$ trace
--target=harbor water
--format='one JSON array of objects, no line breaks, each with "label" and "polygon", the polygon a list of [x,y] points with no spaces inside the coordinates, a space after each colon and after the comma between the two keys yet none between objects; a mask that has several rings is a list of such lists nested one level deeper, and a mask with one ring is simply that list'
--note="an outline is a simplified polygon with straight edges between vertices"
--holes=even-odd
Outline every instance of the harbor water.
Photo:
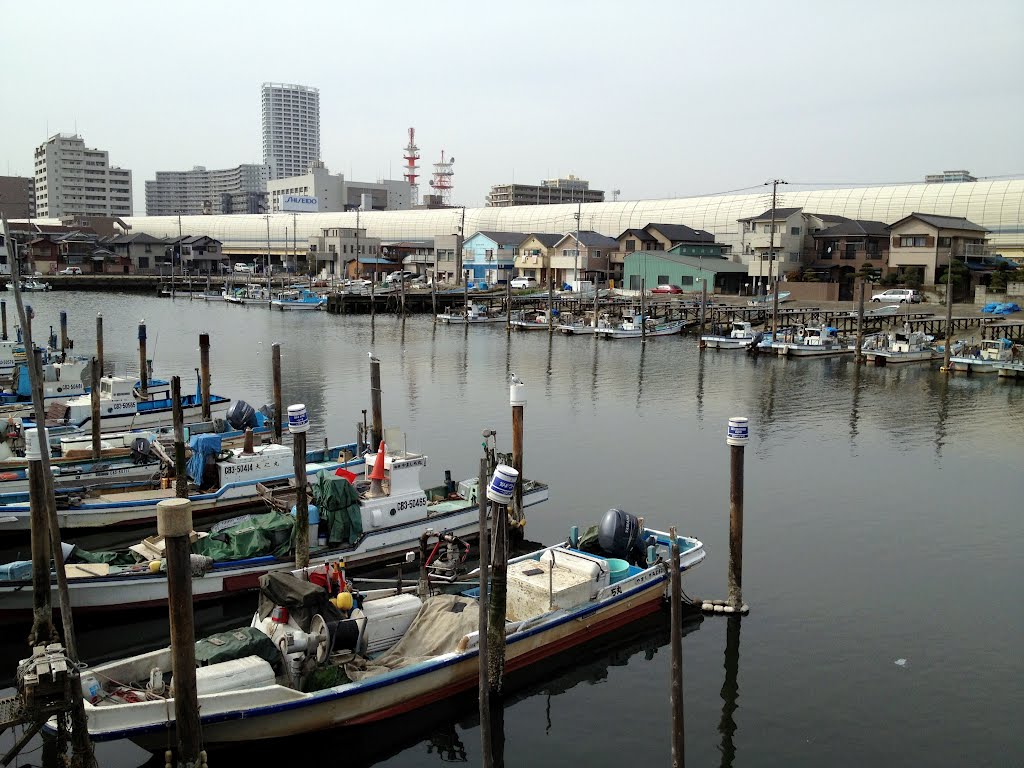
[{"label": "harbor water", "polygon": [[[699,349],[693,336],[617,341],[534,332],[506,334],[505,326],[435,326],[427,316],[335,316],[126,295],[54,293],[27,297],[36,310],[36,337],[68,309],[75,353],[92,353],[96,312],[103,312],[107,368],[137,369],[137,324],[145,319],[156,377],[183,376],[183,390],[191,391],[199,363],[198,334],[211,334],[212,392],[260,405],[271,400],[271,343],[282,343],[284,403],[305,403],[310,420],[309,444],[351,442],[369,404],[369,351],[381,360],[384,424],[400,433],[400,446],[429,455],[425,481],[475,476],[484,429],[497,429],[499,450],[511,451],[510,373],[527,384],[524,475],[549,482],[552,500],[528,511],[527,538],[547,543],[564,538],[574,523],[586,528],[613,506],[641,515],[654,527],[674,526],[708,544],[709,559],[683,581],[690,596],[725,598],[728,549],[728,419],[749,417],[750,442],[746,450],[744,597],[752,612],[743,619],[691,619],[685,638],[685,755],[692,766],[1022,765],[1024,753],[1015,732],[1024,718],[1024,610],[1020,604],[1024,495],[1019,456],[1024,439],[1024,385],[982,376],[945,376],[925,366],[864,368],[847,359],[789,360]],[[668,613],[638,623],[513,683],[503,720],[507,766],[668,766],[670,749]],[[349,729],[213,754],[212,766],[305,755],[355,766],[431,767],[443,762],[481,763],[475,692],[382,727]],[[89,662],[166,644],[166,615],[82,618],[80,648]],[[246,624],[257,600],[251,595],[196,611],[200,631]],[[129,743],[100,745],[102,766],[163,765]],[[25,632],[7,628],[0,644],[2,675],[10,684]],[[45,763],[45,751],[25,759]]]}]

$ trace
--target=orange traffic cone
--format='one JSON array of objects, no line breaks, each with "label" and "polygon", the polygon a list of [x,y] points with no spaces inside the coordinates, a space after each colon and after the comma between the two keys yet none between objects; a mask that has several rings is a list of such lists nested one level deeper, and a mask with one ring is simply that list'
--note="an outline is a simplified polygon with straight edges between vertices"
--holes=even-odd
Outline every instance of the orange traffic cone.
[{"label": "orange traffic cone", "polygon": [[376,456],[374,466],[370,475],[371,485],[369,493],[369,497],[376,497],[385,495],[381,483],[385,478],[385,461],[386,447],[385,443],[381,441]]}]

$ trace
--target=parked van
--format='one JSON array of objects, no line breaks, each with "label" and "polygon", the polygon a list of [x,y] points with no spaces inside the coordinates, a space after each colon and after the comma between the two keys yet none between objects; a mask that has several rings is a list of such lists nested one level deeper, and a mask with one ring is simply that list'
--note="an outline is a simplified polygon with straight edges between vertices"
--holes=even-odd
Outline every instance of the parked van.
[{"label": "parked van", "polygon": [[233,272],[240,273],[252,274],[254,270],[253,269],[253,265],[246,263],[236,263],[233,268]]}]

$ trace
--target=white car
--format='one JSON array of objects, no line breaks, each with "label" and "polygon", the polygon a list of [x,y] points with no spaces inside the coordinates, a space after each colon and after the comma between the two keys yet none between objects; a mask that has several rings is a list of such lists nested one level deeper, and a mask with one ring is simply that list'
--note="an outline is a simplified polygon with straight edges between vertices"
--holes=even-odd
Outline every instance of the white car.
[{"label": "white car", "polygon": [[390,273],[385,277],[385,282],[389,284],[397,283],[400,281],[406,281],[411,280],[416,276],[415,273],[407,271],[401,271]]},{"label": "white car", "polygon": [[514,289],[522,289],[535,288],[539,287],[539,283],[535,277],[519,276],[511,280],[511,287]]},{"label": "white car", "polygon": [[919,291],[912,289],[893,288],[872,296],[871,301],[876,302],[913,303],[922,303],[922,296]]},{"label": "white car", "polygon": [[58,272],[59,275],[81,275],[82,271],[80,267],[70,266],[63,269]]},{"label": "white car", "polygon": [[233,268],[233,271],[237,273],[244,273],[249,274],[253,273],[253,268],[251,264],[245,263],[236,263]]}]

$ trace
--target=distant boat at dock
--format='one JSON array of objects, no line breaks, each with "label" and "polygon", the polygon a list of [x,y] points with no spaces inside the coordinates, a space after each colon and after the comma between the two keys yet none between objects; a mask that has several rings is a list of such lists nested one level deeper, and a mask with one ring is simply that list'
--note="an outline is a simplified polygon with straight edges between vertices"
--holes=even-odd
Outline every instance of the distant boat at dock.
[{"label": "distant boat at dock", "polygon": [[[749,306],[764,306],[765,304],[772,305],[774,302],[774,293],[770,293],[764,296],[758,296],[748,299],[747,304]],[[779,303],[782,303],[790,299],[791,292],[787,291],[779,291],[778,298]]]},{"label": "distant boat at dock", "polygon": [[467,307],[460,309],[453,309],[446,313],[437,314],[437,319],[441,322],[447,324],[503,323],[509,321],[506,313],[502,311],[492,311],[482,304],[470,303]]},{"label": "distant boat at dock", "polygon": [[875,334],[866,338],[862,347],[862,352],[867,362],[880,366],[902,363],[919,362],[928,362],[935,358],[936,354],[932,345],[934,338],[918,331],[912,331],[905,325],[901,330]]},{"label": "distant boat at dock", "polygon": [[[613,339],[626,339],[674,335],[681,333],[685,326],[685,321],[681,320],[664,321],[660,322],[656,319],[649,317],[645,319],[638,314],[630,318],[625,318],[621,323],[607,327],[599,327],[595,332],[604,338]],[[646,321],[646,327],[641,326]]]},{"label": "distant boat at dock", "polygon": [[756,335],[750,322],[738,321],[733,322],[728,336],[712,334],[701,336],[700,342],[707,348],[729,350],[747,349],[753,343]]}]

